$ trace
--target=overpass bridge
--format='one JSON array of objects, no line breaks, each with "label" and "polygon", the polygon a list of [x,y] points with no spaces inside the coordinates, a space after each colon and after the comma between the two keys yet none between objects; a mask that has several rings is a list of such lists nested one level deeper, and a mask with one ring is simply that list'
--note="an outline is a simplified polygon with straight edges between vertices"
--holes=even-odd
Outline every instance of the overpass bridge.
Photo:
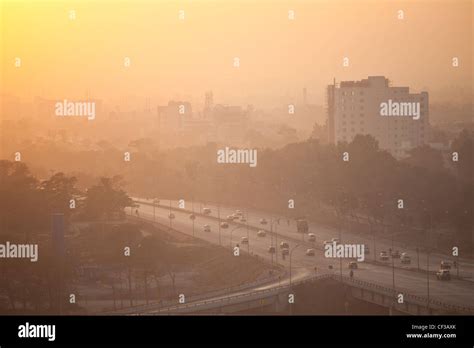
[{"label": "overpass bridge", "polygon": [[[394,293],[393,289],[382,285],[335,274],[324,274],[306,278],[289,284],[279,285],[275,283],[256,288],[242,287],[242,290],[227,294],[223,291],[198,298],[192,298],[187,303],[179,304],[178,300],[159,305],[155,304],[147,306],[128,308],[129,314],[140,315],[173,315],[216,314],[234,314],[254,309],[267,314],[291,313],[292,309],[289,302],[290,294],[294,295],[299,286],[303,285],[316,287],[325,280],[332,280],[343,284],[353,298],[388,308],[390,313],[397,312],[409,315],[439,315],[443,314],[466,315],[474,315],[474,308],[453,305],[434,299],[429,300],[425,297],[409,294],[400,289]],[[403,302],[399,304],[397,294],[403,294]]]}]

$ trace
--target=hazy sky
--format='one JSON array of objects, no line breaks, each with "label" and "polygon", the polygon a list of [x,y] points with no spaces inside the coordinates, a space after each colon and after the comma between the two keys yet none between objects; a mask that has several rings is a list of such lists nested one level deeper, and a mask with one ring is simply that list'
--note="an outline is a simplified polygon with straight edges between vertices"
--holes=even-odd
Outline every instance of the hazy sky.
[{"label": "hazy sky", "polygon": [[[338,80],[364,79],[369,75],[386,75],[397,85],[407,85],[418,91],[422,89],[431,92],[431,101],[472,97],[472,1],[333,1],[136,1],[22,1],[2,0],[1,85],[2,92],[26,98],[38,96],[55,99],[84,97],[87,90],[95,97],[122,101],[124,96],[150,97],[152,103],[163,103],[172,98],[187,98],[194,102],[202,101],[205,90],[214,90],[215,101],[236,104],[254,103],[258,106],[267,106],[273,103],[280,104],[291,98],[301,98],[302,87],[307,87],[310,102],[324,104],[325,87],[334,77]],[[459,57],[460,67],[452,68],[452,57]],[[295,20],[288,20],[288,10],[295,10]],[[240,58],[240,68],[233,67],[234,56]],[[349,67],[342,67],[343,56],[349,58]],[[76,10],[76,20],[69,20],[70,10]],[[124,57],[130,57],[131,67],[124,67]],[[15,57],[21,58],[21,68],[15,68]],[[404,10],[404,20],[398,20],[398,10]],[[179,10],[184,10],[185,20],[179,20]]]}]

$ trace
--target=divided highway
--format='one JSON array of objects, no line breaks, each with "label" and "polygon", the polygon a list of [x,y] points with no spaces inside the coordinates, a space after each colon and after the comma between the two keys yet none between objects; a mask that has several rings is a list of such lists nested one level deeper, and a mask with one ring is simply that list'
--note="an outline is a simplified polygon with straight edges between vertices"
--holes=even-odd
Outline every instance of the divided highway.
[{"label": "divided highway", "polygon": [[[287,269],[287,274],[290,274],[290,264],[289,255],[283,257],[278,246],[281,242],[287,242],[292,250],[291,271],[293,281],[316,274],[339,274],[342,267],[342,274],[346,276],[350,273],[348,266],[349,260],[331,259],[325,257],[322,246],[323,241],[339,236],[338,232],[329,228],[310,224],[309,230],[316,235],[316,242],[310,242],[296,231],[295,222],[280,217],[279,223],[276,222],[278,217],[255,211],[247,212],[241,209],[247,218],[247,222],[230,222],[228,228],[219,228],[217,207],[210,205],[204,206],[211,209],[211,215],[201,215],[203,206],[195,202],[194,232],[193,221],[190,217],[191,206],[188,201],[185,209],[179,209],[176,201],[171,201],[172,212],[175,218],[171,222],[173,228],[182,232],[218,245],[226,246],[232,253],[232,248],[239,244],[241,251],[256,254]],[[459,275],[469,280],[453,279],[449,281],[440,281],[431,273],[429,277],[429,286],[430,298],[454,305],[469,307],[474,307],[474,282],[472,281],[474,266],[469,260],[463,260]],[[390,266],[373,263],[373,241],[365,240],[360,236],[344,231],[340,240],[344,243],[366,243],[371,247],[370,254],[366,256],[365,262],[359,262],[358,269],[354,270],[354,278],[386,286],[393,287],[393,277],[391,261],[387,262]],[[395,293],[407,293],[417,296],[427,296],[428,288],[427,272],[420,272],[401,268],[400,260],[396,260],[395,277]],[[138,211],[140,217],[151,221],[155,220],[163,224],[169,224],[169,201],[160,200],[160,205],[153,206],[152,200],[139,199],[134,200],[140,204]],[[235,213],[235,207],[219,207],[221,221],[225,221],[226,216]],[[433,255],[430,261],[430,270],[435,270],[443,256]],[[382,250],[388,251],[391,245],[383,241],[376,244],[377,254]],[[416,255],[411,248],[409,253],[412,258],[412,268],[417,266]],[[422,259],[426,260],[426,254],[420,252],[420,267],[426,267],[426,261],[422,264]],[[305,255],[308,248],[315,248],[315,256]],[[278,254],[272,255],[268,250],[270,246],[275,246]],[[267,234],[263,237],[256,234],[259,229],[267,230]],[[259,224],[262,217],[269,222],[265,225]],[[248,238],[249,244],[242,244],[242,238]],[[283,284],[290,281],[287,277],[279,282]],[[204,231],[204,225],[209,225],[210,231]],[[267,286],[278,286],[278,282]],[[268,233],[271,229],[278,234]],[[402,252],[408,250],[396,247]],[[272,229],[270,222],[274,221]]]}]

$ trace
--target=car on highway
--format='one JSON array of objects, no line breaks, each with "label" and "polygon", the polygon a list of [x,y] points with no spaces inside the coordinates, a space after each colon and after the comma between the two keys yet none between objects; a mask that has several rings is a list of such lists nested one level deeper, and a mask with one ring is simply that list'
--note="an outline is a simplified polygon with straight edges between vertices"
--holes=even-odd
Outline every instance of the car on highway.
[{"label": "car on highway", "polygon": [[175,215],[173,213],[169,213],[168,216],[169,219],[174,219],[175,217]]},{"label": "car on highway", "polygon": [[225,229],[226,228],[230,227],[229,226],[227,222],[221,222],[220,227]]},{"label": "car on highway", "polygon": [[260,237],[264,237],[266,236],[266,232],[264,230],[260,230],[257,232],[257,236]]},{"label": "car on highway", "polygon": [[411,263],[411,259],[409,255],[405,252],[401,254],[400,259],[401,263],[404,264],[409,264]]},{"label": "car on highway", "polygon": [[437,279],[440,280],[449,280],[451,279],[450,272],[449,270],[445,269],[440,269],[436,274]]},{"label": "car on highway", "polygon": [[211,232],[211,228],[209,224],[208,226],[207,224],[203,226],[204,233],[205,232]]},{"label": "car on highway", "polygon": [[444,261],[444,260],[440,262],[440,269],[443,270],[450,270],[451,268],[451,263],[448,261]]},{"label": "car on highway", "polygon": [[260,224],[265,225],[267,224],[267,220],[265,218],[261,218],[263,219],[260,219]]},{"label": "car on highway", "polygon": [[273,246],[269,246],[268,251],[269,253],[274,254],[276,251],[275,247]]},{"label": "car on highway", "polygon": [[316,237],[314,233],[309,233],[308,236],[308,241],[313,242],[317,241],[316,240]]},{"label": "car on highway", "polygon": [[385,261],[387,261],[389,258],[388,253],[385,251],[381,251],[379,255],[380,259],[380,260]]},{"label": "car on highway", "polygon": [[400,252],[398,250],[394,250],[393,252],[392,250],[391,257],[394,258],[400,258]]},{"label": "car on highway", "polygon": [[351,269],[357,269],[358,267],[358,265],[356,261],[351,261],[350,263],[349,261],[348,268]]},{"label": "car on highway", "polygon": [[309,248],[311,249],[307,249],[306,251],[306,255],[309,256],[315,256],[315,249]]},{"label": "car on highway", "polygon": [[203,208],[203,213],[204,215],[208,215],[211,214],[211,209],[209,208]]},{"label": "car on highway", "polygon": [[286,242],[281,242],[280,245],[280,249],[289,249],[289,244]]},{"label": "car on highway", "polygon": [[249,241],[247,237],[241,237],[241,244],[249,244]]},{"label": "car on highway", "polygon": [[190,214],[189,217],[191,220],[195,220],[196,218],[195,214]]}]

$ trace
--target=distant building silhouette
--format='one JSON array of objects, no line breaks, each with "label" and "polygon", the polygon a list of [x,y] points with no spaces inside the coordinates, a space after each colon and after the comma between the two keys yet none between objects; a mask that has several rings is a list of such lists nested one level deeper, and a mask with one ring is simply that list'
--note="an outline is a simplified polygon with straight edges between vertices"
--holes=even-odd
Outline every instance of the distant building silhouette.
[{"label": "distant building silhouette", "polygon": [[[427,91],[416,94],[409,92],[409,87],[392,87],[388,79],[383,76],[371,76],[360,81],[343,81],[336,85],[336,81],[327,87],[328,139],[330,143],[351,142],[357,134],[371,134],[378,142],[380,148],[388,151],[397,158],[405,157],[410,149],[428,143],[429,123],[429,100]],[[383,116],[381,110],[382,103],[386,103],[390,106],[396,104],[403,104],[403,110],[419,102],[419,119],[405,115],[393,116]],[[397,107],[395,114],[399,111]]]}]

